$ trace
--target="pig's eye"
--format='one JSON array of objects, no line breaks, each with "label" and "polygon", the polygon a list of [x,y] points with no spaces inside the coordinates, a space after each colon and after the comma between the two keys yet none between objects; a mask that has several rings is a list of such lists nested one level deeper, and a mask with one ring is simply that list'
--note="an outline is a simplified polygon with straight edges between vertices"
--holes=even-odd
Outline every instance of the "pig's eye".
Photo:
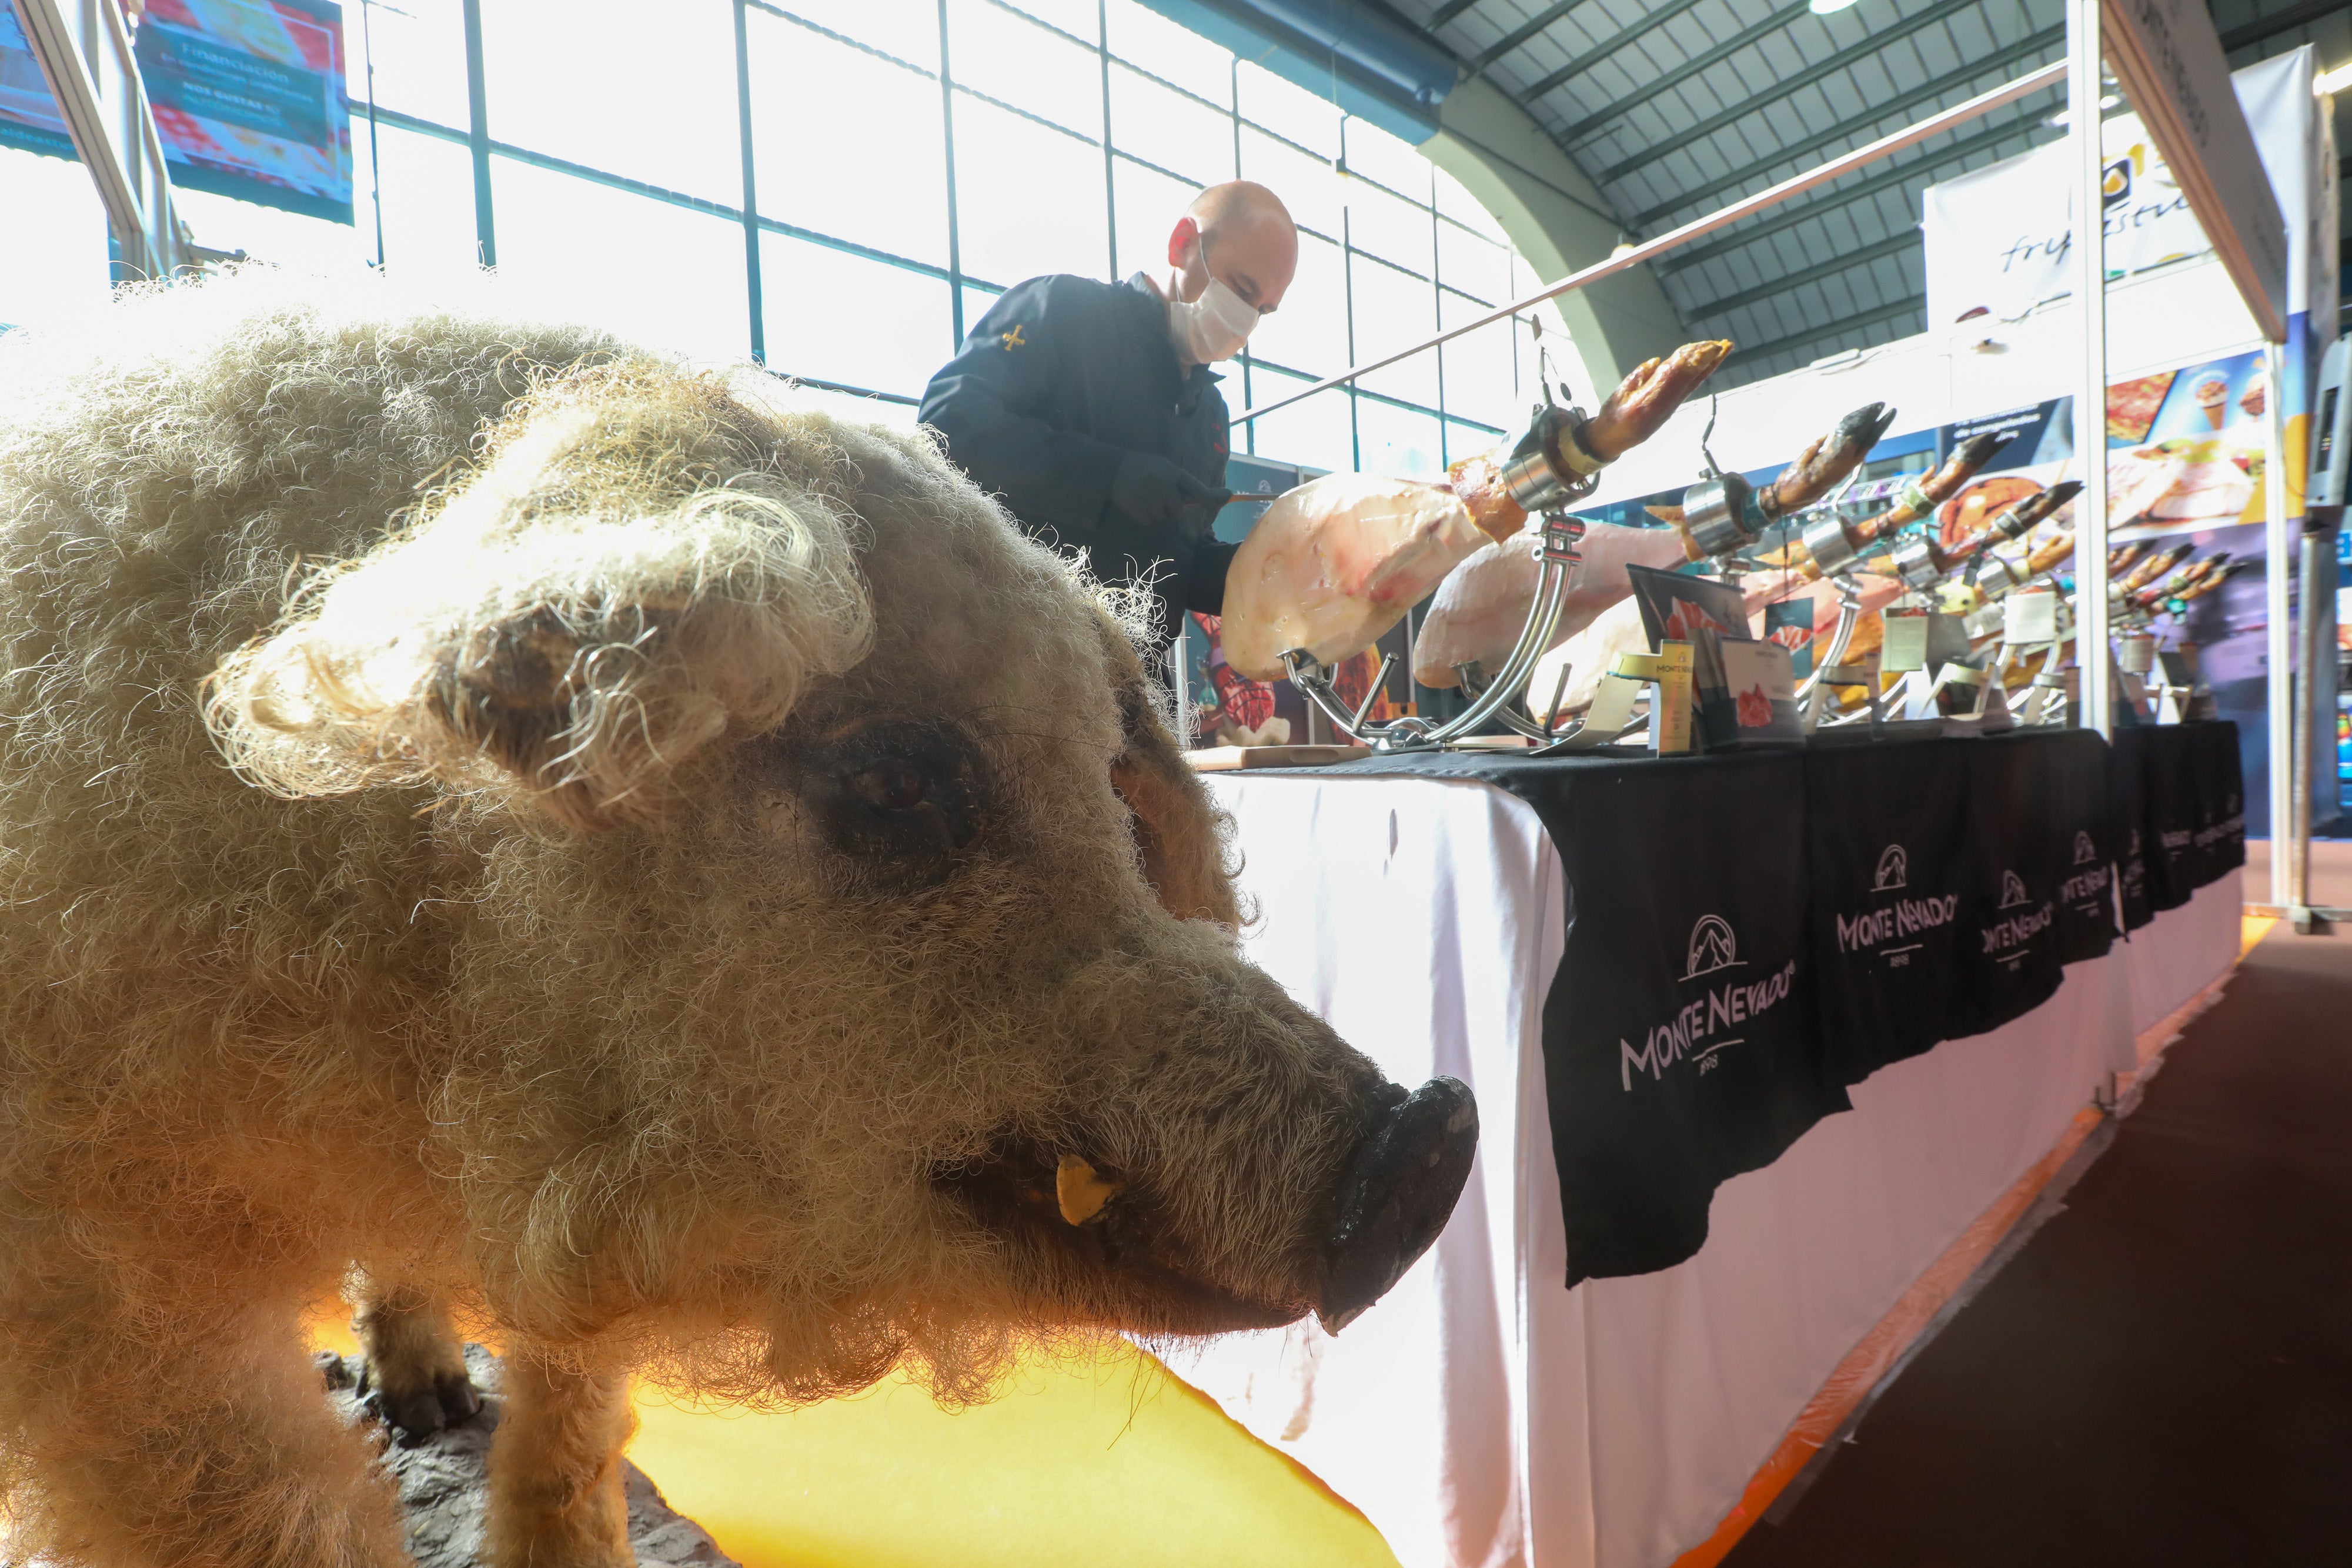
[{"label": "pig's eye", "polygon": [[988,794],[984,765],[977,747],[959,727],[942,721],[876,717],[835,729],[787,733],[762,743],[759,754],[768,776],[793,790],[811,810],[826,840],[841,853],[840,871],[853,887],[906,889],[935,883],[952,874],[985,826]]},{"label": "pig's eye", "polygon": [[908,811],[923,804],[929,792],[929,779],[912,765],[893,762],[867,769],[855,777],[853,787],[863,799],[878,810],[892,811]]}]

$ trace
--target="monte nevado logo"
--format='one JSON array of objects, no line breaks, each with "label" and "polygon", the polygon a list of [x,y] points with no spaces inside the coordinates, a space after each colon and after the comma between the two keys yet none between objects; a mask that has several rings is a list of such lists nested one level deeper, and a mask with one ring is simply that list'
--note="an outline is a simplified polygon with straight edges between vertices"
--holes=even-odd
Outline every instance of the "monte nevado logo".
[{"label": "monte nevado logo", "polygon": [[1957,894],[1907,895],[1907,855],[1901,843],[1890,843],[1878,858],[1870,891],[1873,895],[1905,893],[1892,903],[1848,915],[1841,913],[1834,915],[1840,953],[1869,952],[1885,960],[1888,968],[1906,967],[1924,943],[1916,940],[1887,946],[1895,938],[1909,938],[1950,923],[1956,917]]},{"label": "monte nevado logo", "polygon": [[1736,937],[1727,922],[1714,915],[1701,915],[1691,933],[1685,979],[1695,978],[1738,964]]},{"label": "monte nevado logo", "polygon": [[2061,884],[2057,901],[2072,905],[2081,914],[2095,915],[2098,912],[2098,901],[2104,898],[2110,884],[2112,867],[2098,856],[2095,843],[2086,830],[2077,830],[2074,837],[2074,873]]},{"label": "monte nevado logo", "polygon": [[[1726,1033],[1729,1028],[1751,1021],[1787,998],[1792,986],[1796,963],[1791,959],[1760,980],[1726,980],[1679,1008],[1672,1017],[1649,1028],[1638,1051],[1621,1036],[1621,1088],[1630,1093],[1637,1070],[1658,1082],[1677,1063],[1695,1062],[1699,1076],[1714,1070],[1720,1051],[1744,1042],[1744,1036]],[[1703,914],[1689,934],[1684,982],[1748,966],[1738,956],[1737,934],[1722,916]]]},{"label": "monte nevado logo", "polygon": [[2017,911],[1980,929],[1984,955],[2014,972],[2023,959],[2033,938],[2050,925],[2054,915],[2054,906],[2046,901],[2035,906],[2021,878],[2012,870],[2004,870],[2000,884],[2000,911]]}]

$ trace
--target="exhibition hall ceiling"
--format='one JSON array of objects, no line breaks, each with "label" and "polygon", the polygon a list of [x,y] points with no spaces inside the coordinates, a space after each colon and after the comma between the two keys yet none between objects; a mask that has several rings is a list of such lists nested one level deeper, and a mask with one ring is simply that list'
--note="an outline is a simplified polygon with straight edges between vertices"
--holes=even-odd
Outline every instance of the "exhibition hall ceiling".
[{"label": "exhibition hall ceiling", "polygon": [[[1804,0],[1396,0],[1396,7],[1454,53],[1464,67],[1517,99],[1598,183],[1629,237],[1650,237],[2064,56],[2063,0],[1864,0],[1821,16]],[[1657,266],[1664,287],[1691,332],[1731,336],[1741,348],[1726,378],[1741,382],[1925,329],[1918,193],[1925,185],[2015,154],[2061,133],[2047,122],[2063,108],[2063,89],[2042,92],[1682,250]],[[2233,67],[2314,41],[2326,66],[2352,56],[2352,19],[2343,0],[2213,0],[2214,16]]]}]

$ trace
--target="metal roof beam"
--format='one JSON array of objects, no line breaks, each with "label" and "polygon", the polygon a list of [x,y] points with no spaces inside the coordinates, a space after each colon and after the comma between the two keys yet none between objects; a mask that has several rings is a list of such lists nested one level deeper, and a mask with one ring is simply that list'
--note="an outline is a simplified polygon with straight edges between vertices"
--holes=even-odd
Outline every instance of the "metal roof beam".
[{"label": "metal roof beam", "polygon": [[1785,204],[1781,212],[1750,228],[1732,232],[1723,239],[1679,252],[1671,259],[1663,258],[1651,265],[1665,272],[1677,272],[1737,251],[1757,240],[1860,199],[1913,181],[1944,164],[2029,133],[2042,118],[2036,113],[2018,117],[1962,139],[1939,151],[1910,160],[1842,190],[1831,189],[1820,197]]},{"label": "metal roof beam", "polygon": [[1603,185],[1700,140],[1838,71],[1873,57],[1897,41],[1961,12],[1979,7],[1983,0],[1941,0],[1940,4],[1872,33],[1857,43],[1836,51],[1815,64],[1777,81],[1763,91],[1743,99],[1700,123],[1648,146],[1597,176]]},{"label": "metal roof beam", "polygon": [[2224,54],[2258,43],[2325,16],[2340,12],[2344,7],[2344,0],[2303,0],[2303,3],[2269,16],[2259,16],[2221,36],[2220,42]]},{"label": "metal roof beam", "polygon": [[1565,16],[1585,0],[1559,0],[1556,3],[1508,32],[1496,43],[1476,56],[1473,63],[1475,68],[1482,68],[1542,32],[1553,22]]},{"label": "metal roof beam", "polygon": [[1479,0],[1448,0],[1445,4],[1437,8],[1423,25],[1425,30],[1433,34],[1436,28],[1447,23],[1476,5]]},{"label": "metal roof beam", "polygon": [[1916,231],[1906,231],[1867,246],[1843,254],[1813,267],[1769,280],[1758,287],[1693,306],[1687,314],[1694,318],[1717,317],[1881,258],[1917,248],[1924,243]]},{"label": "metal roof beam", "polygon": [[1822,327],[1746,348],[1736,347],[1726,362],[1761,359],[1845,332],[1876,325],[1924,310],[1926,298],[1919,294]]},{"label": "metal roof beam", "polygon": [[1666,3],[1651,11],[1556,71],[1539,80],[1526,92],[1528,102],[1579,74],[1587,71],[1619,50],[1643,37],[1696,5],[1698,0],[1666,0]]},{"label": "metal roof beam", "polygon": [[[1632,225],[1637,230],[1667,214],[1734,188],[1780,165],[1801,159],[1845,138],[1866,131],[1886,118],[1918,106],[1979,76],[2007,68],[2063,44],[2066,29],[2062,25],[2034,35],[1993,55],[1937,78],[1884,104],[1874,105],[1799,144],[1781,149],[1702,186],[1633,216]],[[1761,99],[1738,106],[1699,130],[1700,134],[1710,133],[1750,112]],[[1604,181],[1614,176],[1613,171],[1601,176]]]},{"label": "metal roof beam", "polygon": [[[1556,133],[1562,144],[1575,141],[1599,127],[1621,116],[1626,110],[1697,74],[1766,37],[1786,30],[1795,19],[1812,16],[1805,0],[1774,12],[1738,34],[1653,80],[1640,85],[1634,92]],[[1980,0],[1964,0],[1966,4],[1975,5]],[[1530,101],[1537,95],[1534,89],[1529,90]]]}]

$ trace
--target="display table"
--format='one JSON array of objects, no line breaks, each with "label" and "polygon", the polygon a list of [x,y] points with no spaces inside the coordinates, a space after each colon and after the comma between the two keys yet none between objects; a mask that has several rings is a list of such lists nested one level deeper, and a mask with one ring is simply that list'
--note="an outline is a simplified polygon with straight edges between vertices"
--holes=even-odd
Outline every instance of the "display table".
[{"label": "display table", "polygon": [[[1640,902],[1570,873],[1592,859],[1559,845],[1528,800],[1475,779],[1337,773],[1223,776],[1211,788],[1234,816],[1257,920],[1246,936],[1252,957],[1401,1082],[1447,1072],[1471,1084],[1482,1108],[1482,1150],[1458,1209],[1435,1249],[1381,1304],[1334,1340],[1311,1322],[1170,1354],[1170,1365],[1367,1512],[1405,1565],[1530,1563],[1545,1568],[1660,1568],[1706,1538],[1840,1360],[1969,1223],[2052,1147],[2115,1071],[2134,1066],[2133,1038],[2229,970],[2238,949],[2236,877],[2218,876],[2101,955],[2063,966],[2047,998],[2011,1022],[1890,1061],[1845,1087],[1852,1111],[1827,1113],[1773,1159],[1717,1186],[1696,1255],[1654,1272],[1583,1279],[1572,1288],[1543,1014],[1584,1004],[1555,988],[1574,922],[1638,923]],[[1739,823],[1769,862],[1770,834],[1797,831],[1788,816]],[[2126,844],[2139,807],[2126,800],[2114,829]],[[1744,863],[1705,862],[1728,889]]]}]

